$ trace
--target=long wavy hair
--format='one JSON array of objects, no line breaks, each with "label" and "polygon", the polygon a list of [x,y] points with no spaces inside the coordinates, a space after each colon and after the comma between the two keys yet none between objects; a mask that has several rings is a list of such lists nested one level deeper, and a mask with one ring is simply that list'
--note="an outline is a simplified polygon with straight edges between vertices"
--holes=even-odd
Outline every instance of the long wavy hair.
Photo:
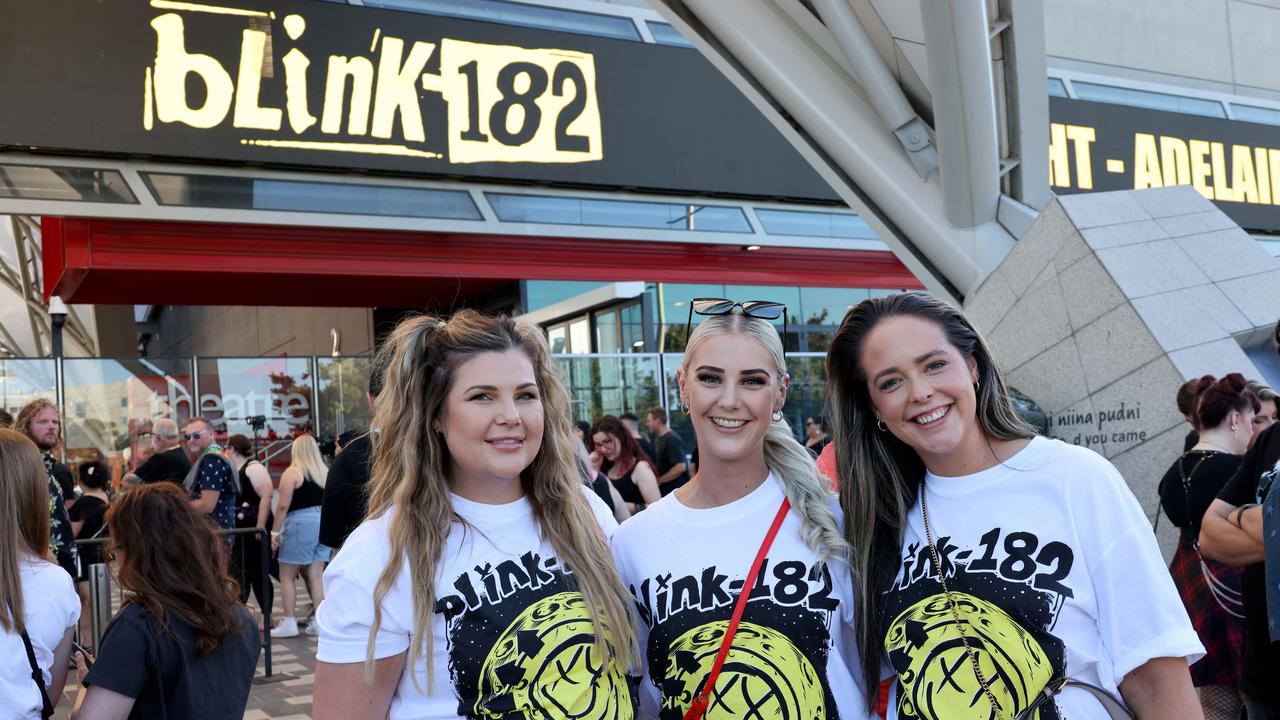
[{"label": "long wavy hair", "polygon": [[[837,520],[830,503],[833,496],[829,483],[819,476],[813,457],[798,441],[784,416],[782,420],[772,420],[763,440],[765,464],[779,481],[793,509],[801,517],[801,536],[808,547],[825,560],[848,561],[849,546],[839,530]],[[680,369],[681,375],[688,382],[690,364],[702,343],[714,336],[728,334],[742,334],[756,341],[770,353],[777,369],[773,382],[780,384],[787,373],[782,343],[774,326],[767,321],[734,312],[730,314],[710,317],[698,324],[689,337]]]},{"label": "long wavy hair", "polygon": [[959,310],[927,294],[915,292],[864,300],[848,312],[832,339],[827,358],[827,393],[832,410],[832,433],[846,536],[852,548],[852,572],[857,623],[856,630],[866,688],[878,685],[886,624],[884,595],[899,570],[900,552],[909,511],[914,505],[927,468],[915,450],[888,432],[880,432],[861,360],[864,343],[871,331],[885,319],[907,316],[935,323],[962,356],[976,361],[978,379],[976,420],[988,440],[1030,439],[1036,433],[1013,410],[1005,380],[982,336]]},{"label": "long wavy hair", "polygon": [[504,316],[494,317],[463,309],[446,321],[425,315],[400,322],[387,341],[395,350],[376,404],[373,426],[381,429],[375,441],[367,519],[391,512],[389,532],[390,558],[376,584],[373,600],[374,618],[368,641],[366,672],[371,677],[375,637],[382,620],[381,605],[407,561],[413,589],[413,629],[408,668],[424,655],[428,665],[428,692],[432,692],[433,617],[437,570],[453,523],[460,521],[452,509],[447,474],[449,454],[442,437],[431,430],[432,421],[441,417],[458,367],[479,353],[518,350],[530,358],[545,415],[542,444],[532,462],[521,474],[521,485],[532,506],[540,531],[568,569],[591,614],[597,650],[606,661],[624,673],[635,651],[631,596],[619,580],[607,543],[582,488],[582,477],[577,465],[568,392],[555,369],[546,341],[539,329]]},{"label": "long wavy hair", "polygon": [[206,656],[218,650],[229,637],[241,630],[243,620],[234,612],[239,600],[239,585],[228,574],[225,544],[208,521],[193,509],[185,492],[173,483],[156,483],[142,486],[120,495],[110,506],[105,516],[108,530],[107,554],[116,556],[118,580],[125,592],[124,604],[138,604],[155,618],[158,633],[169,629],[173,616],[183,620],[195,633],[197,656]]},{"label": "long wavy hair", "polygon": [[0,428],[0,629],[15,634],[24,630],[25,606],[21,584],[21,563],[25,554],[40,559],[48,552],[50,540],[50,525],[48,477],[39,449],[24,433]]},{"label": "long wavy hair", "polygon": [[291,468],[295,468],[301,472],[304,478],[309,478],[319,486],[324,487],[327,478],[328,466],[323,457],[318,444],[313,436],[309,434],[301,434],[293,440],[291,447]]}]

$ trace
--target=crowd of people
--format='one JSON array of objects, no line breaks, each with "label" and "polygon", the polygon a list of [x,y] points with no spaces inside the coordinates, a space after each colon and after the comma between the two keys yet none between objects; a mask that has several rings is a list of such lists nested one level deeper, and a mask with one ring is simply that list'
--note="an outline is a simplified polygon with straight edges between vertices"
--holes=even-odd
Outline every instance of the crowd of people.
[{"label": "crowd of people", "polygon": [[[1015,413],[1004,377],[983,338],[960,311],[923,293],[905,293],[866,300],[851,309],[833,337],[827,359],[828,417],[807,417],[800,434],[787,423],[788,359],[773,323],[786,308],[768,301],[695,300],[677,379],[680,411],[693,429],[693,457],[660,406],[640,417],[607,415],[577,422],[541,329],[509,318],[470,311],[404,320],[378,349],[368,381],[371,428],[341,437],[331,464],[308,433],[294,439],[290,464],[275,483],[244,435],[215,444],[214,426],[202,418],[152,423],[153,452],[113,498],[102,464],[82,464],[78,494],[57,459],[58,409],[36,400],[0,436],[0,715],[36,719],[58,699],[72,666],[80,683],[74,717],[241,717],[260,648],[259,626],[243,605],[251,595],[269,617],[273,587],[262,579],[260,536],[218,534],[237,527],[267,529],[284,607],[272,635],[318,634],[313,703],[314,718],[737,718],[764,717],[945,719],[958,718],[1277,718],[1278,645],[1268,624],[1263,516],[1280,450],[1276,394],[1235,374],[1190,382],[1177,399],[1194,432],[1159,487],[1163,510],[1182,533],[1174,565],[1166,567],[1148,517],[1112,464],[1090,450],[1040,436]],[[83,604],[76,594],[77,566],[112,561],[126,600],[90,657],[72,645]],[[297,613],[299,578],[307,585],[315,617]]]}]

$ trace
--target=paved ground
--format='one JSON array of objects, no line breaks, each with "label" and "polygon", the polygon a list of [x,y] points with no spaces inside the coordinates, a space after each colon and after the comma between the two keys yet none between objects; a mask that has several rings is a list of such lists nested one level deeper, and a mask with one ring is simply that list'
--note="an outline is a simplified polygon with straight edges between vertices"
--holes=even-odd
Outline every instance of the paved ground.
[{"label": "paved ground", "polygon": [[[315,658],[317,639],[302,633],[296,638],[272,640],[272,678],[265,677],[265,654],[260,658],[244,720],[308,720],[311,716]],[[74,674],[69,678],[63,700],[58,703],[55,720],[68,720],[75,699]],[[305,616],[311,606],[303,583],[299,582],[298,614]],[[275,607],[280,607],[280,599],[277,585]]]}]

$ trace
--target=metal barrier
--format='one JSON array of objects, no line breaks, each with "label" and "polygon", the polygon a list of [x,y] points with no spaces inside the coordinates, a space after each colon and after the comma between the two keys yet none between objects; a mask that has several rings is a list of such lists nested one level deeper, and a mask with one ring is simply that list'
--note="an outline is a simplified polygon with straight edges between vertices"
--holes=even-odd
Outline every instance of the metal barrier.
[{"label": "metal barrier", "polygon": [[[89,566],[91,627],[93,647],[98,649],[104,630],[112,617],[110,576],[104,563],[97,563]],[[259,535],[262,587],[271,588],[269,571],[270,555],[270,535],[266,528],[249,528],[217,529],[218,534],[225,537],[244,535]],[[264,678],[269,679],[273,676],[271,640],[271,608],[263,608],[262,646],[264,655]],[[103,545],[109,538],[97,537],[77,541],[77,546]],[[244,543],[242,546],[242,568]]]}]

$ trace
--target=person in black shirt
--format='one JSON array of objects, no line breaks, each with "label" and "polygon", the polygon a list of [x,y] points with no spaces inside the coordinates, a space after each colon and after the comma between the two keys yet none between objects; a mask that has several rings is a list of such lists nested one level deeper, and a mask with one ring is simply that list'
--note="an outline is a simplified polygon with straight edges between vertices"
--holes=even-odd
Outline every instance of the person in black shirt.
[{"label": "person in black shirt", "polygon": [[151,441],[156,452],[133,472],[145,483],[168,481],[180,485],[190,470],[191,463],[180,444],[177,424],[172,419],[162,418],[153,422]]},{"label": "person in black shirt", "polygon": [[1252,437],[1252,421],[1260,406],[1259,398],[1247,386],[1243,376],[1235,372],[1201,390],[1197,407],[1197,425],[1200,429],[1196,445],[1181,456],[1165,474],[1159,486],[1162,507],[1169,520],[1182,531],[1170,569],[1180,595],[1207,654],[1190,668],[1193,684],[1200,689],[1200,698],[1207,720],[1240,718],[1243,701],[1239,690],[1244,659],[1244,624],[1240,616],[1241,570],[1201,556],[1197,546],[1202,519],[1215,498],[1238,469]]},{"label": "person in black shirt", "polygon": [[[274,484],[265,466],[257,460],[250,440],[243,434],[229,436],[227,443],[228,457],[238,470],[239,496],[236,511],[236,527],[271,529],[272,525],[271,505],[274,489]],[[274,590],[269,574],[264,578],[262,557],[264,547],[270,552],[269,541],[265,541],[260,534],[236,535],[231,558],[233,575],[240,583],[240,601],[245,603],[252,590],[265,617],[271,610]]]},{"label": "person in black shirt", "polygon": [[200,718],[226,720],[243,716],[260,650],[259,632],[245,608],[239,604],[236,585],[226,582],[228,568],[223,543],[211,526],[192,506],[181,489],[166,482],[142,486],[121,495],[106,515],[110,539],[108,548],[117,559],[119,581],[125,591],[125,604],[105,630],[94,666],[87,668],[82,655],[75,653],[81,687],[74,713],[80,720],[127,717],[137,720],[156,718]]},{"label": "person in black shirt", "polygon": [[639,418],[633,413],[629,412],[625,412],[618,417],[632,437],[636,441],[647,456],[651,459],[655,458],[656,452],[652,443],[639,432]]},{"label": "person in black shirt", "polygon": [[51,527],[50,548],[59,565],[74,578],[76,574],[78,552],[68,514],[68,498],[74,499],[73,483],[68,468],[56,460],[54,454],[58,449],[61,441],[59,412],[53,402],[45,398],[36,398],[23,407],[14,421],[13,429],[25,435],[35,443],[41,452],[49,480]]},{"label": "person in black shirt", "polygon": [[669,428],[666,410],[660,407],[654,407],[647,412],[646,419],[647,428],[655,439],[654,456],[660,493],[665,496],[687,483],[690,477],[687,471],[685,450],[680,436]]},{"label": "person in black shirt", "polygon": [[[325,484],[321,510],[319,539],[322,544],[335,550],[340,548],[350,534],[363,521],[366,508],[365,488],[369,480],[373,449],[372,440],[377,431],[371,428],[354,435],[353,439],[343,439],[338,452],[330,466]],[[385,349],[375,355],[371,363],[367,391],[367,401],[371,410],[378,395],[382,389],[387,365],[393,355],[390,349]],[[340,437],[351,437],[347,432]]]},{"label": "person in black shirt", "polygon": [[1200,539],[1201,552],[1208,557],[1232,565],[1244,567],[1242,582],[1246,628],[1244,665],[1242,683],[1249,720],[1273,720],[1280,717],[1280,643],[1270,641],[1267,617],[1262,516],[1258,495],[1260,487],[1280,466],[1280,423],[1261,433],[1247,452],[1238,470],[1212,503],[1203,518]]},{"label": "person in black shirt", "polygon": [[75,501],[68,511],[70,523],[77,541],[80,558],[79,572],[77,576],[77,588],[81,602],[80,631],[82,639],[91,637],[91,615],[88,602],[89,598],[88,585],[90,566],[101,563],[101,546],[95,543],[81,544],[80,540],[102,538],[105,533],[105,515],[110,499],[107,492],[110,481],[110,471],[105,464],[97,462],[85,462],[78,467],[79,485],[83,492]]}]

